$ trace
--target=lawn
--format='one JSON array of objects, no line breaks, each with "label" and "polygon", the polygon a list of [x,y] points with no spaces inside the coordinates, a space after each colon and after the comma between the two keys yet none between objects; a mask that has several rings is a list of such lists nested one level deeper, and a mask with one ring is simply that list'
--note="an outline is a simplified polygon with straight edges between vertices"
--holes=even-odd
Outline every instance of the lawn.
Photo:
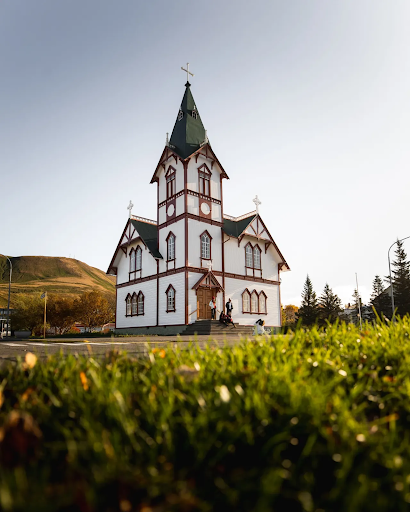
[{"label": "lawn", "polygon": [[51,356],[43,363],[30,354],[16,364],[4,363],[0,370],[0,505],[3,510],[46,511],[61,510],[143,512],[180,511],[258,511],[355,512],[404,511],[410,509],[410,319],[405,319],[393,325],[366,326],[362,332],[352,326],[341,325],[327,328],[327,332],[317,330],[246,341],[235,347],[199,349],[194,343],[188,351],[176,348],[152,349],[146,359],[133,359],[120,352],[110,352],[104,358]]}]

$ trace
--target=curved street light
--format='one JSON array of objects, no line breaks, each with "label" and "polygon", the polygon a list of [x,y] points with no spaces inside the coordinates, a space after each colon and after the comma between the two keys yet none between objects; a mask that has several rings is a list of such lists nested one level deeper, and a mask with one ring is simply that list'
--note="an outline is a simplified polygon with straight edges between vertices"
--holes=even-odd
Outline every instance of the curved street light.
[{"label": "curved street light", "polygon": [[0,255],[1,256],[3,256],[8,260],[9,264],[9,284],[8,297],[7,316],[7,330],[6,337],[9,337],[10,319],[10,293],[11,289],[12,269],[12,265],[11,261],[9,257],[4,255]]},{"label": "curved street light", "polygon": [[391,248],[399,242],[401,242],[409,238],[410,238],[410,236],[409,236],[402,239],[395,241],[390,247],[388,251],[388,258],[389,270],[390,284],[391,292],[392,312],[392,319],[394,316],[395,308],[394,301],[393,284],[392,282],[391,269],[390,259],[389,255]]}]

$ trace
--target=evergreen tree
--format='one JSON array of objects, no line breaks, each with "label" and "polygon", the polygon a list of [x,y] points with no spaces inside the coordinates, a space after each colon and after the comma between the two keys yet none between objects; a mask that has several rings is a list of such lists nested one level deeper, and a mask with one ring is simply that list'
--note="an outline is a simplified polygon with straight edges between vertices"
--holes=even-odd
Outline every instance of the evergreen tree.
[{"label": "evergreen tree", "polygon": [[336,321],[339,317],[339,313],[342,312],[342,305],[341,300],[332,290],[327,283],[326,283],[322,294],[319,299],[319,305],[320,307],[319,316],[323,324],[326,320],[332,323]]},{"label": "evergreen tree", "polygon": [[301,305],[297,314],[298,319],[301,319],[303,325],[311,326],[317,322],[319,314],[319,307],[316,295],[316,293],[314,292],[312,283],[308,275],[307,276],[302,294],[302,300]]},{"label": "evergreen tree", "polygon": [[[371,297],[371,304],[377,314],[381,318],[385,317],[383,316],[391,317],[391,299],[384,287],[383,282],[380,276],[376,275],[373,284],[373,289]],[[374,312],[372,316],[373,320],[375,317]]]},{"label": "evergreen tree", "polygon": [[403,248],[403,242],[398,241],[395,253],[396,260],[392,262],[392,275],[395,308],[398,315],[402,316],[410,312],[410,263],[407,259],[407,255]]}]

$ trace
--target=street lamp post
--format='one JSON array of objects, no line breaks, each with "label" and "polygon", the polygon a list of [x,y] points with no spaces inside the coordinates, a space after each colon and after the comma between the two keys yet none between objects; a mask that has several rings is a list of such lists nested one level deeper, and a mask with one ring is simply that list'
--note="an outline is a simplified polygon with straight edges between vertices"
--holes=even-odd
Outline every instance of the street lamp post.
[{"label": "street lamp post", "polygon": [[410,238],[410,236],[409,236],[402,239],[395,241],[390,247],[388,251],[388,257],[389,271],[390,283],[391,293],[392,313],[392,319],[394,316],[395,307],[394,302],[394,296],[392,279],[391,270],[390,258],[389,255],[391,248],[399,242],[401,242],[409,238]]},{"label": "street lamp post", "polygon": [[8,260],[9,264],[9,282],[8,297],[7,316],[7,332],[6,336],[9,337],[10,319],[10,295],[11,289],[12,269],[12,264],[10,258],[6,256],[3,256]]}]

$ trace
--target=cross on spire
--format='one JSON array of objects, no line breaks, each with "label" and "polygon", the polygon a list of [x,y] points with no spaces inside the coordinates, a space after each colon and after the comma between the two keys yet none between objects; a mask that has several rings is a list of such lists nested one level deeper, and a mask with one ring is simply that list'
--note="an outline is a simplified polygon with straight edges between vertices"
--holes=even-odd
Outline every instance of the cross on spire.
[{"label": "cross on spire", "polygon": [[260,200],[259,201],[257,194],[253,200],[254,204],[255,202],[256,210],[257,214],[259,214],[259,205],[262,204]]},{"label": "cross on spire", "polygon": [[129,211],[129,218],[131,218],[132,210],[133,206],[134,206],[131,200],[130,201],[129,206],[127,208]]},{"label": "cross on spire", "polygon": [[187,73],[187,83],[189,83],[189,75],[194,76],[194,74],[189,71],[189,63],[187,63],[187,69],[186,69],[182,67],[180,68]]}]

